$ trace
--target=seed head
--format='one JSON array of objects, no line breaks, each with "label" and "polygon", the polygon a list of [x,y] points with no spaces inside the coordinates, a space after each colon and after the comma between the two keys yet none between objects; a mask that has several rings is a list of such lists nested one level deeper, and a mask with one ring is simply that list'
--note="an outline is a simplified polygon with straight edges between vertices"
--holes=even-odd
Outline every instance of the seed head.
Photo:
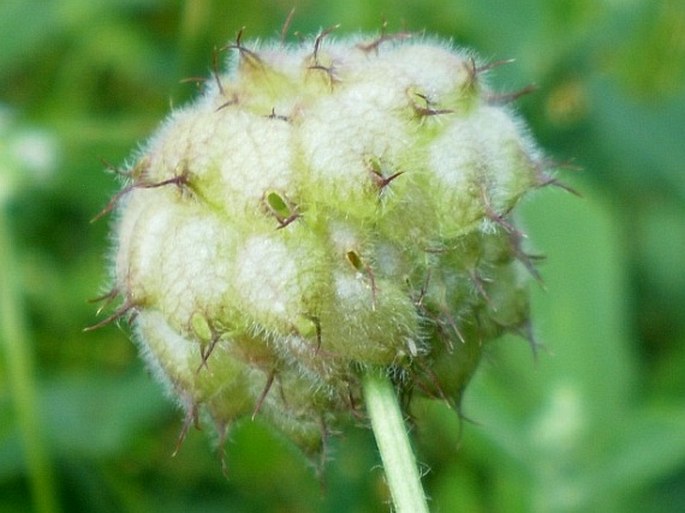
[{"label": "seed head", "polygon": [[242,416],[262,415],[308,453],[318,453],[330,426],[361,407],[360,375],[371,366],[385,369],[405,395],[418,394],[457,404],[487,342],[506,331],[521,332],[528,320],[525,268],[530,266],[510,213],[524,193],[551,180],[543,176],[543,160],[522,124],[487,86],[483,76],[491,67],[468,52],[434,40],[402,37],[358,38],[335,41],[322,35],[291,47],[278,43],[248,46],[237,40],[228,73],[215,76],[197,101],[174,112],[139,153],[117,202],[114,269],[115,291],[124,299],[116,313],[129,313],[145,359],[193,421],[198,411],[206,411],[221,432]]}]

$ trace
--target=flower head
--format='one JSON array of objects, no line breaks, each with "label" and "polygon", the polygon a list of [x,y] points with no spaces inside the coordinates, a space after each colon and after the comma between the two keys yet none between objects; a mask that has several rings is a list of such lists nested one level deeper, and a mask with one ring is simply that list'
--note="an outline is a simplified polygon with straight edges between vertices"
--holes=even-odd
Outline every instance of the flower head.
[{"label": "flower head", "polygon": [[434,40],[398,38],[328,40],[321,36],[293,46],[276,43],[246,47],[238,39],[230,70],[209,83],[198,101],[174,112],[141,151],[119,200],[115,237],[115,291],[124,301],[111,318],[130,312],[145,360],[194,419],[200,409],[207,412],[221,432],[242,416],[261,414],[310,454],[319,451],[329,426],[361,405],[360,375],[370,367],[386,369],[400,390],[457,403],[486,343],[506,331],[522,331],[528,320],[525,268],[531,266],[509,214],[526,191],[548,182],[540,154],[522,124],[484,84],[485,66],[471,53]]}]

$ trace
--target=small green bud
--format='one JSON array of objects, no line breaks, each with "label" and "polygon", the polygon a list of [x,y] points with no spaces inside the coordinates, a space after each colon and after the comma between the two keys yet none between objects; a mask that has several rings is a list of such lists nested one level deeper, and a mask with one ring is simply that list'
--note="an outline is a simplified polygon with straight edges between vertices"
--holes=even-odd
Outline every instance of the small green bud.
[{"label": "small green bud", "polygon": [[229,72],[211,81],[198,101],[173,113],[140,153],[129,174],[131,182],[120,196],[115,234],[115,289],[125,300],[118,313],[134,312],[133,323],[144,358],[192,416],[205,409],[221,431],[242,416],[261,414],[309,453],[319,451],[330,426],[361,406],[361,375],[371,367],[381,367],[393,376],[400,390],[458,402],[487,342],[506,331],[521,332],[528,320],[525,268],[531,264],[519,248],[520,236],[509,215],[524,193],[545,183],[542,158],[522,125],[488,89],[482,78],[489,66],[480,66],[472,54],[426,38],[328,41],[321,37],[292,46],[273,44],[246,49],[240,42]]}]

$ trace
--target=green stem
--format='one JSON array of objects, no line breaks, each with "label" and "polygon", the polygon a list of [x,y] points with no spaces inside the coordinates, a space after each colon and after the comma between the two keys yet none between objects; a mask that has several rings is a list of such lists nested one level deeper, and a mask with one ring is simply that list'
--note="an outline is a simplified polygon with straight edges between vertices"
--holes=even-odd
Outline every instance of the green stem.
[{"label": "green stem", "polygon": [[24,447],[24,451],[35,512],[40,513],[52,513],[58,510],[52,475],[43,441],[40,435],[32,357],[29,341],[22,316],[21,297],[17,273],[18,273],[5,205],[0,202],[0,284],[0,347],[4,347],[8,378],[16,413],[17,422]]},{"label": "green stem", "polygon": [[377,373],[368,372],[364,379],[364,392],[366,407],[371,420],[372,427],[380,453],[386,476],[387,481],[397,513],[425,513],[429,512],[416,464],[394,388],[388,377]]}]

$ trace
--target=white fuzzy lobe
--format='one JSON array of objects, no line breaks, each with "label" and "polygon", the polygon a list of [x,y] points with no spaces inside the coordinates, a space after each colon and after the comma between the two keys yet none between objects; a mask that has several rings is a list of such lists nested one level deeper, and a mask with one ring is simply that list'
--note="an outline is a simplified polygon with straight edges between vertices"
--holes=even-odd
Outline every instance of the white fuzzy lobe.
[{"label": "white fuzzy lobe", "polygon": [[217,217],[198,211],[196,206],[183,202],[179,203],[176,191],[168,189],[163,192],[150,189],[141,189],[133,192],[120,222],[120,240],[124,241],[117,254],[117,272],[121,286],[128,290],[129,299],[136,304],[154,302],[161,311],[178,326],[188,323],[194,311],[217,313],[223,298],[229,289],[229,275],[234,249],[233,235]]},{"label": "white fuzzy lobe", "polygon": [[177,385],[188,385],[187,381],[191,379],[197,364],[197,345],[182,336],[167,323],[164,317],[159,311],[151,310],[145,310],[138,314],[136,323],[138,335],[141,341],[141,351],[143,356],[153,373],[163,382],[168,385],[169,389]]},{"label": "white fuzzy lobe", "polygon": [[119,237],[122,242],[117,255],[117,274],[119,281],[119,286],[128,291],[129,299],[137,303],[158,299],[163,278],[160,274],[162,243],[174,228],[174,221],[177,216],[174,206],[149,190],[138,190],[133,192],[122,217]]},{"label": "white fuzzy lobe", "polygon": [[235,289],[246,309],[258,318],[265,319],[274,319],[292,323],[297,316],[302,313],[305,290],[312,286],[311,261],[314,256],[300,249],[289,248],[283,241],[267,236],[253,236],[247,240],[237,254],[235,273]]},{"label": "white fuzzy lobe", "polygon": [[469,119],[455,119],[450,125],[434,142],[430,148],[430,155],[429,168],[438,182],[438,188],[447,191],[451,194],[463,197],[469,195],[472,187],[478,180],[479,176],[485,177],[487,172],[488,159],[477,133],[475,133]]},{"label": "white fuzzy lobe", "polygon": [[146,171],[145,180],[153,183],[168,179],[179,175],[190,166],[194,170],[202,167],[203,162],[194,162],[189,157],[194,153],[193,148],[197,145],[197,141],[205,141],[210,135],[206,133],[211,129],[211,125],[204,122],[206,114],[205,109],[183,108],[172,113],[155,136],[148,144],[146,155],[150,161]]},{"label": "white fuzzy lobe", "polygon": [[374,268],[381,272],[383,275],[390,276],[396,276],[400,275],[402,267],[401,250],[390,244],[385,243],[377,246],[375,251]]},{"label": "white fuzzy lobe", "polygon": [[474,122],[474,131],[477,132],[487,156],[490,167],[490,174],[492,187],[490,191],[491,201],[494,205],[507,205],[510,198],[521,193],[523,188],[528,188],[532,181],[531,176],[534,171],[534,162],[537,157],[532,145],[527,139],[526,133],[520,122],[510,113],[503,109],[490,106],[483,106]]},{"label": "white fuzzy lobe", "polygon": [[292,127],[288,123],[238,111],[230,111],[223,122],[217,125],[213,140],[197,150],[215,157],[214,165],[218,166],[220,181],[214,185],[221,192],[220,199],[229,214],[242,214],[247,207],[254,211],[267,190],[286,191],[293,180],[293,154]]},{"label": "white fuzzy lobe", "polygon": [[429,159],[429,171],[432,175],[435,186],[436,202],[444,208],[448,231],[458,231],[470,227],[471,223],[483,213],[483,196],[481,191],[486,188],[490,179],[489,158],[478,136],[474,131],[469,118],[463,119],[459,118],[454,120],[433,143],[430,148]]},{"label": "white fuzzy lobe", "polygon": [[348,273],[337,273],[335,276],[334,288],[336,296],[343,305],[345,310],[366,309],[370,303],[370,293],[368,285],[364,282],[358,274]]},{"label": "white fuzzy lobe", "polygon": [[405,88],[412,86],[432,100],[439,101],[443,96],[464,86],[469,78],[466,58],[453,50],[434,45],[422,44],[413,44],[399,47],[386,57],[387,72],[392,74],[387,78],[398,86]]},{"label": "white fuzzy lobe", "polygon": [[333,245],[335,252],[340,255],[344,255],[347,251],[354,250],[358,250],[361,243],[360,237],[358,231],[348,224],[340,222],[332,222],[330,228],[330,239]]},{"label": "white fuzzy lobe", "polygon": [[189,323],[193,313],[199,312],[212,317],[221,314],[220,305],[230,289],[230,276],[234,247],[233,236],[214,215],[190,215],[177,217],[175,229],[170,233],[162,247],[163,257],[160,272],[165,276],[159,305],[162,311],[170,317],[179,321],[183,324]]},{"label": "white fuzzy lobe", "polygon": [[405,94],[392,87],[380,89],[374,83],[361,83],[319,101],[302,123],[299,132],[304,155],[310,166],[310,171],[315,184],[322,189],[322,193],[339,197],[341,203],[350,200],[369,187],[370,180],[369,157],[380,156],[395,160],[408,143],[409,136],[406,121],[396,113],[397,98]]}]

